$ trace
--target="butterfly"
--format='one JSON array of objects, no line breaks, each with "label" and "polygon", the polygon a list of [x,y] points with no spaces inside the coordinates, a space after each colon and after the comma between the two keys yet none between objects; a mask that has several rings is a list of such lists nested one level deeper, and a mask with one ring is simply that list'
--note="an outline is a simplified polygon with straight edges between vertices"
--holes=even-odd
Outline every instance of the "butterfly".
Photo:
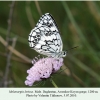
[{"label": "butterfly", "polygon": [[38,53],[48,56],[48,57],[59,58],[65,57],[67,52],[66,51],[62,51],[63,47],[63,45],[59,32],[57,25],[53,17],[48,13],[47,13],[43,15],[42,15],[39,20],[34,29],[32,29],[30,33],[28,38],[29,44],[30,47],[38,52]]}]

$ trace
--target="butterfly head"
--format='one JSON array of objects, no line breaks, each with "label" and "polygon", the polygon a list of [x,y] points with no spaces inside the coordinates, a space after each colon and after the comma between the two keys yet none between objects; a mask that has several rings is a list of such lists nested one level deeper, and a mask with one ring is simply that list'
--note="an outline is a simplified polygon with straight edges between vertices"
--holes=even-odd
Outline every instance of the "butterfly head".
[{"label": "butterfly head", "polygon": [[67,52],[66,51],[62,51],[60,54],[60,57],[66,57]]},{"label": "butterfly head", "polygon": [[66,51],[62,51],[62,57],[65,57],[67,53]]}]

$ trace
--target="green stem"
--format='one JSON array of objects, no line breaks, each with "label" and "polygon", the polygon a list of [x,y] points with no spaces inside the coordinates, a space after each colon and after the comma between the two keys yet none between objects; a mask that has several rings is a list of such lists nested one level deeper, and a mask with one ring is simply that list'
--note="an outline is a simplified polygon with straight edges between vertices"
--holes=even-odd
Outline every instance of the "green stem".
[{"label": "green stem", "polygon": [[51,83],[53,84],[55,88],[59,88],[58,87],[55,82],[51,79]]}]

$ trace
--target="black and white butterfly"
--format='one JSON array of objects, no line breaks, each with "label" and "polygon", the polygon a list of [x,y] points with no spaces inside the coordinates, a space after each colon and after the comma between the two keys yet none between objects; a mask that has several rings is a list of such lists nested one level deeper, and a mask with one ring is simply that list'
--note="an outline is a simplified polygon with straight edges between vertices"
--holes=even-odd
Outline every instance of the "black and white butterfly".
[{"label": "black and white butterfly", "polygon": [[62,51],[63,45],[59,32],[58,28],[57,27],[56,23],[53,18],[49,13],[45,13],[47,14],[42,15],[39,20],[38,23],[37,23],[35,28],[31,30],[30,34],[29,35],[28,42],[29,40],[29,46],[35,50],[39,53],[45,55],[49,57],[57,58],[61,58],[66,56],[66,51]]}]

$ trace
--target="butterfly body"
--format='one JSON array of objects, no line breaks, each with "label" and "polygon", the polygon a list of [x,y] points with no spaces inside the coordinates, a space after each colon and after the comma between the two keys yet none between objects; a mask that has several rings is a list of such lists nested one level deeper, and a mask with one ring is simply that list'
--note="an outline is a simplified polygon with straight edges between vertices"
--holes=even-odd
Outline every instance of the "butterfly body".
[{"label": "butterfly body", "polygon": [[63,46],[61,38],[56,24],[52,16],[48,13],[47,13],[43,15],[42,15],[40,19],[36,25],[37,26],[33,29],[31,31],[29,35],[29,38],[28,39],[30,47],[37,51],[39,53],[50,57],[57,58],[65,57],[66,55],[66,51],[62,51]]}]

